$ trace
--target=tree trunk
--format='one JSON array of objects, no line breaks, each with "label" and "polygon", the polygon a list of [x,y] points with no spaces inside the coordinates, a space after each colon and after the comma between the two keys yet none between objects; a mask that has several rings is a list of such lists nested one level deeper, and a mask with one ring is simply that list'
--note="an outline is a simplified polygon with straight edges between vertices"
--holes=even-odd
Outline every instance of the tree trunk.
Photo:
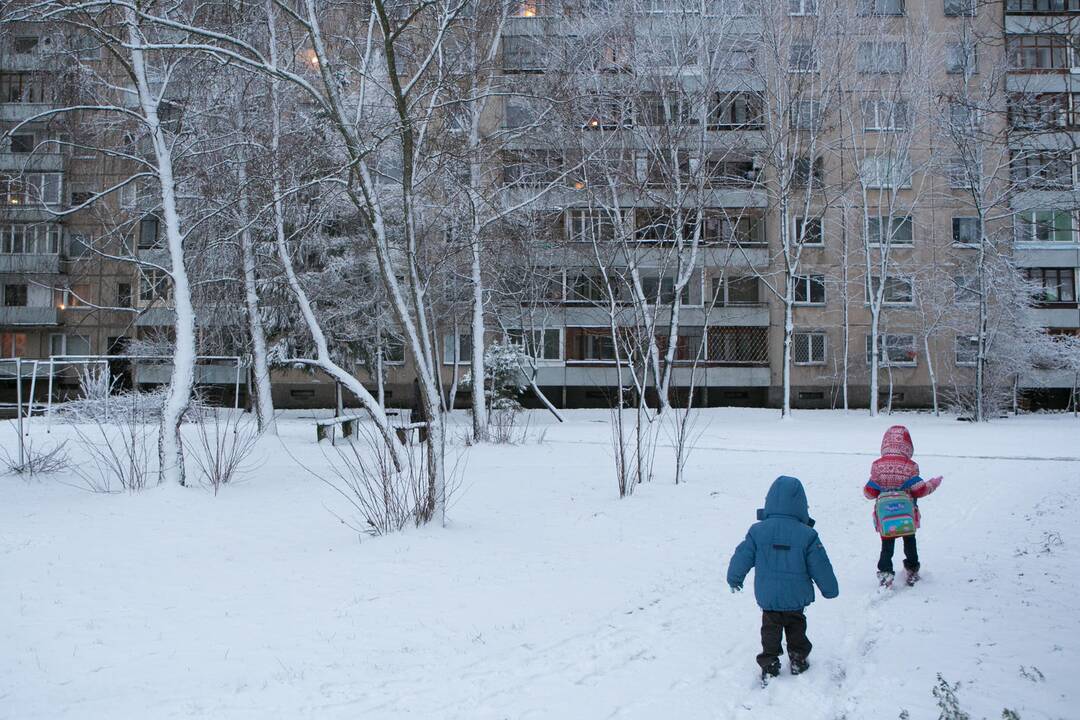
[{"label": "tree trunk", "polygon": [[131,67],[135,77],[139,103],[152,140],[161,194],[161,205],[165,228],[173,287],[175,347],[170,382],[163,404],[158,436],[160,482],[185,483],[184,461],[180,429],[183,416],[189,405],[194,383],[194,373],[196,358],[195,318],[184,255],[183,238],[178,210],[171,148],[164,134],[158,115],[157,100],[150,88],[143,49],[144,41],[134,9],[124,10],[131,55]]},{"label": "tree trunk", "polygon": [[246,169],[242,160],[239,165],[238,177],[241,185],[239,206],[240,220],[244,227],[240,237],[242,249],[245,295],[245,301],[252,344],[256,415],[259,431],[272,436],[278,435],[273,402],[265,332],[260,312],[257,282],[256,256],[252,234],[248,225],[250,221]]},{"label": "tree trunk", "polygon": [[484,390],[486,386],[486,371],[484,359],[484,337],[485,331],[484,308],[484,293],[479,240],[474,236],[471,248],[472,253],[470,275],[472,290],[471,339],[472,351],[471,365],[472,381],[472,413],[473,441],[482,442],[486,439],[488,422],[487,411],[487,404]]}]

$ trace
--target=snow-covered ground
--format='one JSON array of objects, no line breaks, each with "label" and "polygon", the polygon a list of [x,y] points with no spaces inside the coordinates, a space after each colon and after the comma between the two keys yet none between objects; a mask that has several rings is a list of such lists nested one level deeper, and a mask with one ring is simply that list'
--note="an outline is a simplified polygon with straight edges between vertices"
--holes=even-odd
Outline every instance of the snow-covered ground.
[{"label": "snow-covered ground", "polygon": [[[446,529],[430,527],[363,541],[334,517],[346,510],[330,489],[297,466],[326,464],[309,419],[293,415],[281,422],[282,440],[265,439],[245,480],[219,493],[161,486],[137,495],[95,495],[71,486],[71,475],[30,482],[0,476],[0,717],[5,718],[497,718],[847,718],[936,718],[935,675],[960,683],[959,698],[973,718],[998,718],[1006,706],[1026,720],[1080,718],[1080,530],[1080,422],[1069,416],[1030,416],[979,426],[917,414],[870,420],[861,413],[801,412],[786,423],[764,409],[704,411],[685,486],[672,485],[666,449],[658,455],[656,480],[619,501],[609,458],[607,414],[571,411],[564,426],[535,413],[529,445],[472,447]],[[730,595],[723,578],[729,556],[753,519],[770,482],[781,472],[800,477],[840,581],[841,597],[808,608],[812,670],[798,678],[785,674],[764,690],[756,683],[759,617],[751,592]],[[922,503],[924,526],[919,535],[925,583],[880,593],[874,576],[878,545],[860,489],[884,429],[895,421],[910,425],[924,476],[945,475],[942,489]],[[0,442],[12,449],[15,432],[4,426]],[[52,439],[71,431],[55,425]]]}]

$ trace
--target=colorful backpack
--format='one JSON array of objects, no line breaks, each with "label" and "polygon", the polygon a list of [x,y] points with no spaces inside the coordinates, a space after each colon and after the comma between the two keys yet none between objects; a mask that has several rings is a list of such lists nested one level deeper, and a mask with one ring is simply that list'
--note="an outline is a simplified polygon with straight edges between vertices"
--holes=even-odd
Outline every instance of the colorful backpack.
[{"label": "colorful backpack", "polygon": [[915,505],[914,501],[908,493],[903,491],[882,493],[876,500],[874,513],[877,529],[882,538],[894,538],[915,534],[916,530]]}]

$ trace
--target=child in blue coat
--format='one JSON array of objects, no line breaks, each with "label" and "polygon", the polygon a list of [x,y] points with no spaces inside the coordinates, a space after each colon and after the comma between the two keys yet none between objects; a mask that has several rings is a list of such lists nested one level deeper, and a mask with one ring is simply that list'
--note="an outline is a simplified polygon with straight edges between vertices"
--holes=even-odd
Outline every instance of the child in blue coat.
[{"label": "child in blue coat", "polygon": [[754,589],[756,599],[763,612],[761,633],[762,653],[757,656],[763,682],[780,674],[781,634],[786,634],[791,674],[797,675],[810,668],[807,658],[813,646],[806,636],[805,607],[814,601],[814,582],[826,599],[838,596],[838,584],[828,557],[809,516],[807,498],[801,482],[793,477],[781,476],[774,481],[767,494],[764,508],[757,511],[759,521],[752,526],[732,557],[727,572],[727,581],[733,592],[741,590],[744,579],[751,568],[755,569]]}]

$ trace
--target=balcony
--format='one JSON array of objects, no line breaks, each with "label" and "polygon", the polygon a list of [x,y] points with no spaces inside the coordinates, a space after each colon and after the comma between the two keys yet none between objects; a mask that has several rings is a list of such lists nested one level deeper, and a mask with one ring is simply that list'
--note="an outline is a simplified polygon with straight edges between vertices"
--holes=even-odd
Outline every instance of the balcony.
[{"label": "balcony", "polygon": [[173,309],[168,307],[151,307],[145,309],[139,313],[135,320],[136,327],[155,327],[172,326],[175,322],[175,317]]},{"label": "balcony", "polygon": [[1071,329],[1080,328],[1080,311],[1076,303],[1047,304],[1036,310],[1036,317],[1043,327],[1055,329]]},{"label": "balcony", "polygon": [[58,274],[60,270],[60,263],[59,256],[55,254],[0,254],[0,274]]},{"label": "balcony", "polygon": [[58,325],[58,310],[52,306],[29,306],[27,307],[0,307],[0,326],[23,326]]},{"label": "balcony", "polygon": [[[219,385],[233,385],[238,382],[244,383],[246,379],[247,368],[241,367],[238,375],[236,365],[196,365],[194,377],[196,384]],[[171,376],[172,368],[171,364],[151,364],[137,364],[134,369],[134,379],[136,383],[145,384],[167,384]]]},{"label": "balcony", "polygon": [[0,154],[0,170],[19,172],[64,172],[66,156],[57,152],[49,153],[40,152],[27,154],[23,153],[11,153],[5,152]]},{"label": "balcony", "polygon": [[16,123],[23,122],[38,115],[56,106],[49,103],[17,103],[5,102],[0,104],[0,122],[9,123]]}]

